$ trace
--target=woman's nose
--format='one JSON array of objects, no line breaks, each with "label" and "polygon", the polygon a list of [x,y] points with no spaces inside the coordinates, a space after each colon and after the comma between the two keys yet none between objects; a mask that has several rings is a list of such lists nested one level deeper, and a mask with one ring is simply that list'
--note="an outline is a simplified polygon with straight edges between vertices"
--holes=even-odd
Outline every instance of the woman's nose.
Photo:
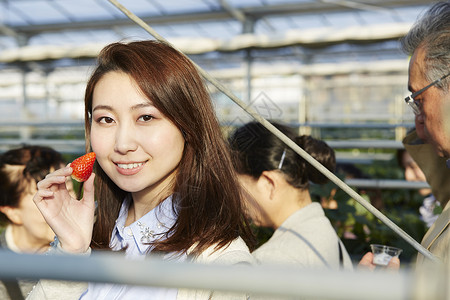
[{"label": "woman's nose", "polygon": [[115,150],[117,152],[125,154],[126,153],[131,151],[135,151],[137,149],[138,143],[137,143],[135,131],[132,126],[127,125],[123,125],[118,127],[118,129],[116,133]]}]

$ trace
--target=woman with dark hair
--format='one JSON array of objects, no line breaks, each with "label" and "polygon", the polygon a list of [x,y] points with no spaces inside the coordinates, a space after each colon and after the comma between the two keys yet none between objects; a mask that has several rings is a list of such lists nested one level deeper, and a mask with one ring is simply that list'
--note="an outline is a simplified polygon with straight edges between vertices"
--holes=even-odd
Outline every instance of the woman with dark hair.
[{"label": "woman with dark hair", "polygon": [[[127,257],[140,257],[153,253],[162,254],[164,258],[179,261],[192,260],[196,262],[224,264],[254,263],[247,244],[253,243],[253,235],[245,221],[241,195],[227,147],[206,88],[194,65],[182,54],[166,44],[153,41],[140,41],[128,43],[112,43],[101,51],[96,68],[88,82],[85,95],[85,121],[87,150],[97,153],[94,174],[84,184],[84,195],[80,202],[68,196],[63,181],[73,172],[70,167],[58,170],[39,182],[35,202],[58,237],[60,250],[72,253],[87,253],[89,249],[124,250]],[[211,291],[197,291],[116,285],[90,284],[81,299],[208,299],[215,296]],[[98,205],[94,220],[95,198]]]},{"label": "woman with dark hair", "polygon": [[[4,231],[0,230],[0,248],[9,250],[19,253],[42,253],[47,251],[54,238],[54,234],[32,201],[33,197],[37,190],[37,183],[50,173],[66,165],[60,153],[51,148],[42,146],[33,146],[31,145],[9,150],[0,155],[0,226],[5,226]],[[32,280],[19,280],[19,284],[22,294],[27,295],[31,290],[36,281]],[[0,283],[0,299],[9,299],[5,290]]]},{"label": "woman with dark hair", "polygon": [[0,155],[0,221],[2,225],[6,224],[6,229],[0,240],[0,245],[16,252],[35,253],[45,252],[50,246],[50,242],[53,241],[54,234],[43,218],[32,201],[33,196],[36,192],[37,183],[45,177],[48,173],[59,169],[65,165],[62,157],[60,153],[50,148],[38,146],[25,146],[20,148],[10,150]]},{"label": "woman with dark hair", "polygon": [[[252,253],[260,263],[284,263],[313,268],[351,269],[352,265],[349,255],[326,216],[320,204],[312,201],[309,191],[310,182],[320,184],[326,183],[328,179],[315,168],[259,123],[251,122],[237,129],[229,138],[229,143],[233,153],[233,160],[240,181],[247,193],[247,204],[248,213],[256,225],[274,228],[275,232],[269,240]],[[298,137],[291,128],[277,123],[272,124],[294,141],[302,148],[332,172],[335,168],[335,155],[333,150],[324,142],[305,135]]]}]

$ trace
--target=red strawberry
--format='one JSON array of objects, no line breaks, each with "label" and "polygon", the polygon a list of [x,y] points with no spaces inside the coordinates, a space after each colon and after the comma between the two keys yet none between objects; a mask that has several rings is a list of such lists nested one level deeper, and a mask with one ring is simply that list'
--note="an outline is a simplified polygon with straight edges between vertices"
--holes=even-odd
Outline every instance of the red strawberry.
[{"label": "red strawberry", "polygon": [[91,152],[74,160],[70,165],[73,170],[72,177],[74,179],[78,181],[79,182],[83,182],[87,180],[90,176],[93,170],[93,166],[95,161],[96,156],[94,152]]}]

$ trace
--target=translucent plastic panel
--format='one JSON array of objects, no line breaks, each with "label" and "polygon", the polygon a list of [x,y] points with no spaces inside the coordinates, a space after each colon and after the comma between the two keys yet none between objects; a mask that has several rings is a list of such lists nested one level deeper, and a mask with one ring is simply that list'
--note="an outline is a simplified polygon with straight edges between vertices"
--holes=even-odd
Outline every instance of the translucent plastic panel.
[{"label": "translucent plastic panel", "polygon": [[12,25],[18,25],[24,22],[28,25],[48,23],[66,22],[70,21],[64,13],[65,12],[60,11],[51,5],[49,1],[30,0],[28,1],[12,1],[5,3],[2,5],[5,10],[4,13],[9,15],[6,17],[11,18],[7,24],[9,23]]}]

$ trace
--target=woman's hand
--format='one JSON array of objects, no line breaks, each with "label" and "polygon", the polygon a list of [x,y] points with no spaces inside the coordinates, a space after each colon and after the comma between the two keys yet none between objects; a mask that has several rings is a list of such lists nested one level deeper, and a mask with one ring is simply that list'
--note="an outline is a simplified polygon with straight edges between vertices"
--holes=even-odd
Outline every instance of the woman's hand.
[{"label": "woman's hand", "polygon": [[63,250],[68,252],[77,253],[83,253],[87,251],[91,242],[94,219],[95,204],[94,197],[94,180],[95,176],[93,173],[84,184],[83,189],[83,198],[80,200],[73,198],[66,187],[66,180],[72,173],[72,169],[68,166],[47,175],[44,179],[37,184],[37,192],[34,197],[33,200],[48,224],[56,234]]}]

